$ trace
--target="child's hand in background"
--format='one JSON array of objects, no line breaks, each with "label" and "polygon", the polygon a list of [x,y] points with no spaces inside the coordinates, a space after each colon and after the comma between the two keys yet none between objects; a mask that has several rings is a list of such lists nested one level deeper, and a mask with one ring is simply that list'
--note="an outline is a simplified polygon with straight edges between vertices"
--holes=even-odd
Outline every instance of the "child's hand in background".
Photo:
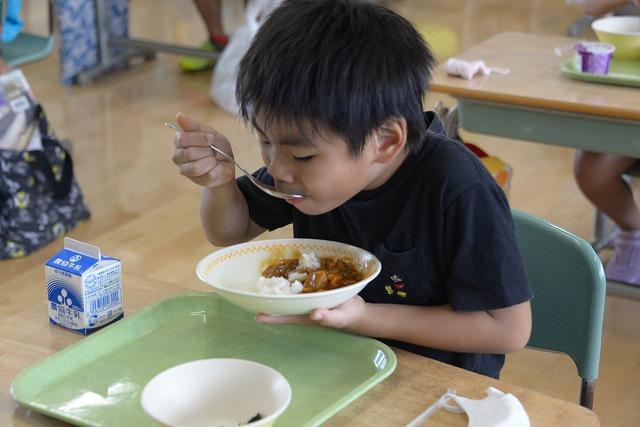
[{"label": "child's hand in background", "polygon": [[179,126],[183,130],[174,137],[175,150],[172,160],[178,167],[180,173],[197,184],[210,189],[230,183],[235,180],[235,171],[234,164],[213,151],[209,146],[214,145],[233,157],[232,148],[226,137],[212,128],[203,125],[182,113],[178,113],[176,119]]}]

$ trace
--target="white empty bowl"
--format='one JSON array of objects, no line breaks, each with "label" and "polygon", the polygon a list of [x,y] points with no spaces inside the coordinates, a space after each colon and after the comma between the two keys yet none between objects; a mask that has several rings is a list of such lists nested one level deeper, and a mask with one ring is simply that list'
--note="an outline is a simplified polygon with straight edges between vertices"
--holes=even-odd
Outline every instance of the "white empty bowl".
[{"label": "white empty bowl", "polygon": [[[197,264],[196,273],[201,280],[214,288],[219,295],[230,302],[251,312],[281,315],[305,314],[316,308],[332,308],[345,302],[354,296],[379,274],[381,267],[380,261],[373,255],[364,249],[338,242],[312,239],[278,239],[270,240],[253,241],[221,249],[205,257]],[[256,282],[267,265],[277,259],[292,258],[300,254],[313,252],[319,257],[327,257],[331,256],[348,257],[353,261],[357,269],[364,274],[364,279],[354,284],[327,291],[286,295],[260,294],[257,289]]]},{"label": "white empty bowl", "polygon": [[[268,366],[242,359],[202,359],[175,366],[162,372],[153,378],[144,388],[141,397],[141,404],[146,413],[163,425],[174,427],[210,427],[237,426],[264,427],[271,426],[278,417],[288,407],[291,397],[291,388],[284,376]],[[260,420],[248,423],[257,413],[261,416]]]}]

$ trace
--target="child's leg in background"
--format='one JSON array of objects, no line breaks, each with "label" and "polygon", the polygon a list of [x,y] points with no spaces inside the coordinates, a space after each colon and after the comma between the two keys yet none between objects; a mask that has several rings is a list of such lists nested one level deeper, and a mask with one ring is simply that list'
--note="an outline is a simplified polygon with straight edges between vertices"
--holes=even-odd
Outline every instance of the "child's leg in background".
[{"label": "child's leg in background", "polygon": [[614,155],[578,151],[575,158],[574,171],[578,185],[587,198],[600,210],[606,214],[623,230],[640,230],[640,211],[635,203],[631,189],[626,181],[622,178],[622,174],[638,159]]},{"label": "child's leg in background", "polygon": [[210,37],[219,36],[224,35],[221,10],[221,0],[193,0],[207,28]]},{"label": "child's leg in background", "polygon": [[[205,41],[200,48],[205,51],[212,52],[222,52],[228,41],[228,39],[224,32],[224,28],[222,20],[222,5],[221,0],[193,0],[207,29],[209,39]],[[205,71],[211,69],[216,62],[211,59],[200,57],[181,57],[179,61],[179,65],[182,70],[189,72]]]},{"label": "child's leg in background", "polygon": [[622,156],[578,151],[575,159],[574,172],[578,185],[587,198],[601,211],[611,218],[621,229],[614,241],[614,254],[607,266],[607,275],[608,279],[634,284],[640,284],[640,212],[634,200],[632,190],[622,175],[637,159]]}]

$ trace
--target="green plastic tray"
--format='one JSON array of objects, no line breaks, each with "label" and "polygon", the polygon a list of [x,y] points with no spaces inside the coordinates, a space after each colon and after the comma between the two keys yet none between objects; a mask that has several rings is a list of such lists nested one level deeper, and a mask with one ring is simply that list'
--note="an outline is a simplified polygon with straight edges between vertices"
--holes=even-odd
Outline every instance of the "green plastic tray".
[{"label": "green plastic tray", "polygon": [[392,373],[396,365],[396,357],[389,347],[373,339],[351,335],[318,327],[291,325],[271,326],[256,323],[252,315],[226,302],[216,295],[207,293],[192,293],[173,297],[148,307],[131,317],[116,323],[55,354],[24,371],[14,379],[10,389],[14,399],[34,410],[73,424],[93,426],[133,426],[158,425],[141,409],[140,396],[144,385],[158,373],[180,363],[205,358],[240,358],[260,362],[281,372],[292,385],[292,400],[289,407],[277,421],[276,426],[318,426]]},{"label": "green plastic tray", "polygon": [[582,72],[576,63],[575,58],[571,58],[561,65],[561,72],[574,79],[597,83],[626,86],[640,87],[640,61],[618,60],[612,59],[609,69],[608,75],[599,75]]}]

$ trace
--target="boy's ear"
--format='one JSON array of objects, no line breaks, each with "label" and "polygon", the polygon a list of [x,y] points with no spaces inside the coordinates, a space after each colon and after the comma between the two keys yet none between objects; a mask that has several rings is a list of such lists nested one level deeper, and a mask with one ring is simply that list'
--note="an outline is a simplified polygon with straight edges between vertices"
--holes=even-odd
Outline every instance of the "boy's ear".
[{"label": "boy's ear", "polygon": [[381,163],[386,163],[394,159],[404,151],[407,143],[407,126],[405,118],[392,118],[388,120],[376,130],[376,162]]}]

